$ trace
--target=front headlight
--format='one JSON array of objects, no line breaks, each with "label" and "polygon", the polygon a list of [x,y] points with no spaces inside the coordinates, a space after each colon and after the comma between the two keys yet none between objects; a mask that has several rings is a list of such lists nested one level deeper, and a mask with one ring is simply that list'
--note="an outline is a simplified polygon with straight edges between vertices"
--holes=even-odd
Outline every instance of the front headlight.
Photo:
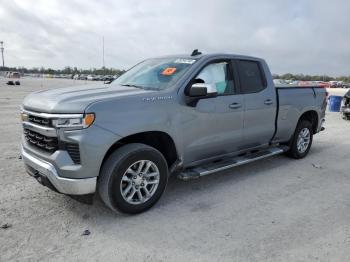
[{"label": "front headlight", "polygon": [[80,118],[61,118],[53,119],[52,121],[52,125],[57,128],[86,128],[90,126],[91,126],[95,119],[95,115],[92,113],[88,113],[90,114],[84,114],[84,116]]}]

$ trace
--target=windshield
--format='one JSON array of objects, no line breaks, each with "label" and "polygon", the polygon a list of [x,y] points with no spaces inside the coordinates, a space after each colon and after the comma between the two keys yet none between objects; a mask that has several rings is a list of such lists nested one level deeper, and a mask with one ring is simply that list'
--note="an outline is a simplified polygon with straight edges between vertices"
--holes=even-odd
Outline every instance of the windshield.
[{"label": "windshield", "polygon": [[138,64],[122,75],[113,82],[114,83],[125,86],[133,86],[145,89],[156,90],[162,90],[167,88],[173,85],[189,68],[197,59],[173,58],[157,58],[155,59],[149,59],[142,62]]}]

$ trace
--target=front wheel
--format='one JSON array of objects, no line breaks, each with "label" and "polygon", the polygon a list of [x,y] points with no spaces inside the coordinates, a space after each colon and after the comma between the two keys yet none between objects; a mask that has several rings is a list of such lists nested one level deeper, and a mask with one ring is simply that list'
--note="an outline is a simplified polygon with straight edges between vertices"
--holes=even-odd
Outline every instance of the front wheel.
[{"label": "front wheel", "polygon": [[312,124],[308,121],[304,120],[300,120],[298,124],[290,144],[290,148],[288,152],[287,150],[287,155],[293,158],[298,159],[304,158],[308,153],[311,147],[313,139],[313,133]]},{"label": "front wheel", "polygon": [[134,143],[126,145],[118,149],[110,155],[104,164],[101,170],[98,189],[101,197],[105,204],[113,210],[118,210],[125,213],[133,214],[142,212],[152,207],[158,201],[165,189],[168,179],[168,170],[167,163],[162,154],[156,149],[146,145]]}]

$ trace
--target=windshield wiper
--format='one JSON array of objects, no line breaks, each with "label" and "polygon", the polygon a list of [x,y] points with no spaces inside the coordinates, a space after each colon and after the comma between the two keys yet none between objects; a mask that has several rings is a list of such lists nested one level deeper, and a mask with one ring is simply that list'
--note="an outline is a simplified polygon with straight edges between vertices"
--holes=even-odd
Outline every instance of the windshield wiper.
[{"label": "windshield wiper", "polygon": [[133,87],[138,88],[145,89],[141,86],[139,86],[131,84],[121,84],[121,86]]},{"label": "windshield wiper", "polygon": [[145,90],[157,90],[159,89],[155,88],[140,86],[131,84],[121,84],[121,86],[133,87],[138,88]]}]

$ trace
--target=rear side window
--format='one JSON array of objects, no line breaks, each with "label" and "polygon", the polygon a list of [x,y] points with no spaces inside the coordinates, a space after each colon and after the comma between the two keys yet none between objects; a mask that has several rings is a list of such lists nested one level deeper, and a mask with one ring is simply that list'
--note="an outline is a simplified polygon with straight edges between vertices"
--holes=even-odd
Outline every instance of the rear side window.
[{"label": "rear side window", "polygon": [[238,63],[238,68],[240,83],[242,93],[255,93],[260,91],[264,89],[265,87],[264,81],[262,75],[262,73],[260,69],[259,63],[255,61],[248,61],[240,60]]}]

